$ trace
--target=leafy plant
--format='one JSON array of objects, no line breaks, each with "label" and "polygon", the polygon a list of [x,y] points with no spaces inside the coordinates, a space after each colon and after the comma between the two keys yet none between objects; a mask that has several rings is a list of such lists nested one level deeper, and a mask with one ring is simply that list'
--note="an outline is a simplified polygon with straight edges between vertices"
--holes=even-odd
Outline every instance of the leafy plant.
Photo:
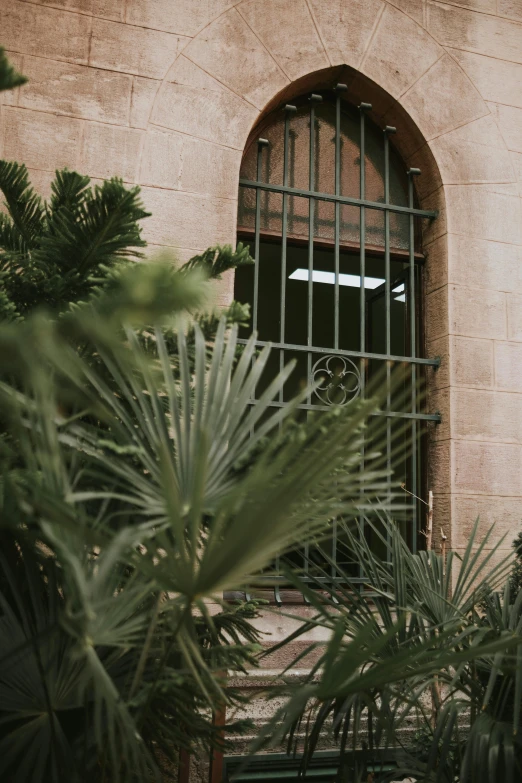
[{"label": "leafy plant", "polygon": [[90,178],[65,170],[57,172],[51,187],[52,193],[49,203],[44,202],[31,185],[25,165],[14,162],[0,161],[0,186],[8,212],[0,216],[1,277],[3,292],[1,317],[10,320],[20,319],[43,305],[55,312],[63,312],[72,303],[86,299],[111,268],[122,258],[140,257],[139,248],[144,246],[138,222],[148,215],[139,199],[139,188],[126,189],[120,179],[112,179],[93,189],[89,187]]},{"label": "leafy plant", "polygon": [[10,64],[3,47],[0,47],[0,92],[13,89],[26,83],[28,78],[17,72],[15,68]]},{"label": "leafy plant", "polygon": [[[365,575],[366,589],[359,591],[349,586],[349,577],[323,552],[328,568],[336,569],[337,581],[329,588],[318,578],[323,598],[289,571],[288,577],[303,591],[317,613],[308,623],[326,628],[332,637],[304,685],[289,694],[291,699],[265,732],[277,743],[286,736],[290,750],[304,740],[305,765],[314,753],[319,739],[332,734],[347,765],[351,765],[362,742],[370,755],[373,748],[404,744],[401,735],[414,718],[424,743],[401,772],[425,781],[469,781],[516,779],[521,770],[518,743],[522,670],[517,651],[522,643],[520,616],[522,592],[510,611],[508,596],[501,600],[496,590],[504,586],[511,564],[510,556],[493,563],[502,541],[491,546],[492,529],[479,541],[476,524],[462,559],[452,551],[444,558],[432,552],[411,553],[394,523],[380,515],[379,524],[366,519],[376,535],[391,543],[391,564],[380,560],[369,547],[364,536],[345,526],[346,550]],[[434,712],[425,697],[432,692],[438,701]],[[460,715],[468,714],[472,728],[462,728]],[[303,656],[312,652],[313,644],[303,651]],[[294,633],[294,639],[303,633],[303,626]]]},{"label": "leafy plant", "polygon": [[[139,333],[127,326],[124,341],[108,306],[82,307],[55,321],[40,317],[0,328],[0,356],[8,373],[0,385],[3,413],[17,449],[4,455],[1,519],[6,546],[0,579],[4,625],[0,683],[2,702],[0,757],[4,776],[22,769],[28,781],[69,780],[147,780],[158,774],[158,757],[172,757],[178,748],[218,742],[210,714],[217,703],[234,704],[239,696],[224,689],[220,673],[253,665],[259,637],[250,624],[256,605],[231,606],[222,601],[221,590],[238,587],[277,552],[320,531],[332,515],[353,509],[365,481],[378,488],[381,474],[377,456],[373,472],[361,473],[357,459],[363,432],[377,401],[360,401],[327,421],[315,420],[289,438],[283,434],[294,407],[270,409],[291,368],[271,382],[257,407],[250,404],[253,390],[267,365],[268,348],[256,357],[252,340],[237,361],[236,331],[222,322],[211,347],[196,323],[191,329],[195,342],[189,347],[180,324],[175,330],[177,355],[169,355],[162,329],[154,329],[155,351],[143,347]],[[117,311],[137,326],[154,322],[154,297],[136,303],[131,295]],[[154,286],[147,264],[132,271]],[[194,285],[193,269],[179,277],[179,284]],[[87,359],[77,354],[76,344],[91,343]],[[178,295],[178,311],[185,296]]]},{"label": "leafy plant", "polygon": [[522,533],[519,533],[513,542],[512,546],[515,556],[510,575],[510,596],[516,596],[522,588]]}]

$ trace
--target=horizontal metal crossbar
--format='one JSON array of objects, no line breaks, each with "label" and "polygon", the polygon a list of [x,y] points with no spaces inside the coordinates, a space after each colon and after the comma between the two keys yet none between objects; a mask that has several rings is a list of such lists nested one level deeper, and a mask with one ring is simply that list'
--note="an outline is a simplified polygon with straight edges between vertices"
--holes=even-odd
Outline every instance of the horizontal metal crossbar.
[{"label": "horizontal metal crossbar", "polygon": [[369,208],[386,212],[391,212],[410,215],[432,219],[435,219],[438,215],[438,210],[424,210],[381,202],[375,202],[364,199],[319,192],[312,190],[304,190],[291,187],[265,183],[258,181],[240,179],[240,185],[244,187],[271,192],[284,194],[306,198],[312,198],[317,200]]},{"label": "horizontal metal crossbar", "polygon": [[[370,415],[392,418],[420,421],[430,421],[436,423],[440,423],[442,419],[440,413],[429,414],[393,411],[387,411],[386,410],[376,412]],[[320,411],[332,411],[332,405],[324,405],[309,403],[302,403],[296,407],[301,410]],[[267,407],[284,408],[288,406],[289,402],[282,402],[272,401]],[[253,405],[257,404],[257,399],[253,399],[247,403]]]},{"label": "horizontal metal crossbar", "polygon": [[[333,350],[329,348],[309,346],[305,346],[296,344],[280,343],[263,341],[255,341],[256,347],[262,347],[269,346],[275,349],[310,353],[327,354],[334,354],[340,356],[346,356],[352,358],[357,358],[379,360],[400,363],[404,363],[431,366],[437,368],[440,366],[441,361],[439,357],[431,358],[433,359],[418,357],[399,356],[388,354],[382,354],[366,352],[342,350],[337,348]],[[238,343],[243,344],[247,344],[248,340],[239,338]]]}]

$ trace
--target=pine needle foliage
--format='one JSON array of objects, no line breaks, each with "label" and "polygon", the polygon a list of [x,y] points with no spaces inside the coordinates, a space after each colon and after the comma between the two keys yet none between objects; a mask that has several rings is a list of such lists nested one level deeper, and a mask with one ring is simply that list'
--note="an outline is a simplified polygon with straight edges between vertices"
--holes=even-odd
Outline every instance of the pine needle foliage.
[{"label": "pine needle foliage", "polygon": [[150,214],[144,210],[138,186],[127,189],[121,180],[114,178],[92,188],[88,177],[67,170],[57,171],[51,187],[51,199],[46,203],[36,192],[30,182],[26,165],[0,160],[0,185],[7,213],[0,215],[0,279],[2,286],[0,305],[0,318],[4,320],[20,320],[36,309],[45,307],[55,313],[67,311],[72,304],[84,301],[122,259],[141,258],[140,248],[145,246],[139,222]]}]

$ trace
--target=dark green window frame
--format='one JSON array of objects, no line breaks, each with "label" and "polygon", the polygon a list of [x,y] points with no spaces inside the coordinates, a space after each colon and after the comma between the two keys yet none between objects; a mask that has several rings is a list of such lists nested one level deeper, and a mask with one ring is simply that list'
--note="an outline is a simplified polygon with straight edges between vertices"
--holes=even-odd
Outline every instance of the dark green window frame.
[{"label": "dark green window frame", "polygon": [[[393,203],[390,197],[390,158],[394,151],[390,149],[390,138],[397,130],[387,125],[382,133],[384,191],[382,200],[373,201],[366,198],[366,144],[369,104],[363,102],[359,107],[359,192],[357,196],[342,194],[342,118],[347,106],[345,85],[338,84],[332,93],[324,92],[335,111],[334,137],[335,155],[334,186],[331,193],[317,190],[316,114],[324,96],[313,94],[307,98],[309,120],[308,163],[308,188],[297,188],[290,184],[290,144],[292,121],[297,112],[297,105],[288,104],[277,111],[283,113],[283,161],[281,182],[271,181],[265,172],[269,141],[263,137],[256,140],[255,178],[241,176],[238,238],[250,241],[255,261],[251,295],[253,329],[257,332],[261,320],[263,303],[260,297],[260,272],[268,253],[279,252],[280,279],[279,334],[267,341],[260,333],[257,344],[260,348],[269,342],[279,357],[279,369],[283,368],[289,356],[306,356],[306,379],[312,381],[320,369],[328,380],[328,362],[336,360],[342,379],[348,379],[344,404],[365,391],[371,366],[384,366],[388,391],[386,408],[382,413],[387,419],[387,464],[392,467],[393,420],[409,421],[409,436],[411,445],[409,495],[411,506],[411,523],[406,535],[412,550],[417,550],[421,513],[418,497],[423,491],[420,434],[428,422],[440,422],[440,414],[423,411],[418,398],[420,375],[429,367],[438,368],[440,359],[424,357],[419,332],[422,327],[422,266],[425,259],[419,250],[420,222],[437,218],[437,212],[418,208],[415,201],[414,178],[422,172],[412,167],[406,173],[407,184],[406,203]],[[333,338],[329,346],[314,344],[314,258],[322,249],[333,255],[333,272],[328,273],[333,284]],[[340,338],[340,301],[341,265],[348,252],[352,264],[357,253],[359,273],[359,346],[343,349]],[[298,269],[307,285],[306,338],[299,343],[287,340],[286,299],[289,257],[306,251],[306,269]],[[411,394],[408,409],[394,410],[390,390],[392,366],[407,367]],[[395,299],[401,298],[405,304],[407,337],[402,353],[392,352],[392,311]],[[308,205],[308,235],[304,237],[289,233],[289,207],[294,199],[305,199]],[[263,199],[268,200],[268,194],[276,194],[281,203],[281,230],[264,231],[262,225]],[[316,236],[316,209],[321,201],[333,205],[333,239],[329,241]],[[359,211],[358,242],[345,242],[341,236],[342,210],[346,205]],[[384,328],[379,350],[373,350],[368,312],[378,297],[383,311]],[[376,211],[383,214],[383,247],[367,244],[366,237],[367,221]],[[394,246],[391,235],[391,223],[393,215],[400,215],[407,224],[407,249]],[[367,292],[368,268],[380,258],[382,284],[374,291]],[[241,209],[242,197],[248,191],[253,195],[252,210],[253,225],[245,226]],[[310,395],[300,407],[305,410],[326,410],[333,401],[327,398],[312,399]],[[237,270],[236,275],[236,298],[243,301],[245,270]],[[274,406],[286,405],[282,395]],[[337,556],[334,532],[333,559]],[[395,275],[398,263],[402,269],[400,276]],[[393,292],[403,290],[400,297]],[[361,574],[354,581],[363,581]]]}]

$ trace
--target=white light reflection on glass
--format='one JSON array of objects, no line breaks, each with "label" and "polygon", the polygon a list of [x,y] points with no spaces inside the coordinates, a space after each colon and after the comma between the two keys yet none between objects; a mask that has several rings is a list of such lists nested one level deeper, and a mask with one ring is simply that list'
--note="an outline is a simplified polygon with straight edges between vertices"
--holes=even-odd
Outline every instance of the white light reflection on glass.
[{"label": "white light reflection on glass", "polygon": [[[321,270],[312,270],[312,282],[319,283],[335,284],[335,273]],[[361,277],[358,275],[339,273],[339,285],[360,288],[361,286]],[[384,279],[368,276],[364,276],[364,287],[368,289],[373,289],[377,288],[385,283]],[[304,281],[309,281],[309,270],[305,268],[298,268],[289,275],[289,279]],[[393,298],[397,301],[405,302],[405,285],[401,283],[391,290],[398,295]]]}]

